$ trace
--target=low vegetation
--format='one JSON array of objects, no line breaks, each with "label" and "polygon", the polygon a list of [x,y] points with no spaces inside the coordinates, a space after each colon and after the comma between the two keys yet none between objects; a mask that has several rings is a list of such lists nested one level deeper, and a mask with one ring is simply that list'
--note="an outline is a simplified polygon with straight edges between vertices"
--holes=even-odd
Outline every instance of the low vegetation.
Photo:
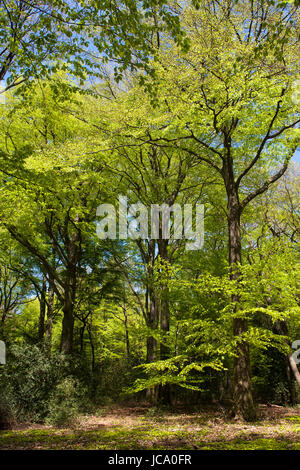
[{"label": "low vegetation", "polygon": [[300,450],[300,408],[287,408],[269,405],[259,407],[260,419],[254,424],[249,424],[226,419],[226,413],[224,409],[218,407],[206,406],[200,410],[179,408],[175,411],[158,409],[147,406],[113,406],[101,407],[93,415],[85,415],[78,417],[71,427],[61,427],[41,425],[23,425],[12,430],[0,431],[0,449],[17,449],[21,450],[30,449],[69,449],[126,450],[151,449],[156,450],[163,449],[170,450],[174,449],[197,450]]}]

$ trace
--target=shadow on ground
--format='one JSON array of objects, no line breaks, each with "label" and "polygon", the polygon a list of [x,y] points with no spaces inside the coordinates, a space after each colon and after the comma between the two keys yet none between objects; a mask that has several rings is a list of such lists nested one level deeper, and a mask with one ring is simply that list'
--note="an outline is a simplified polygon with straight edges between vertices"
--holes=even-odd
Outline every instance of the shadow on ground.
[{"label": "shadow on ground", "polygon": [[42,425],[29,425],[6,431],[0,431],[0,450],[50,449],[61,450],[61,449],[136,450],[142,449],[189,450],[197,449],[202,450],[300,450],[300,408],[269,407],[260,406],[261,420],[255,423],[245,423],[226,420],[223,408],[211,408],[198,411],[179,410],[173,412],[167,411],[160,411],[155,408],[129,407],[123,407],[99,408],[94,415],[82,416],[79,421],[70,428],[58,428]]}]

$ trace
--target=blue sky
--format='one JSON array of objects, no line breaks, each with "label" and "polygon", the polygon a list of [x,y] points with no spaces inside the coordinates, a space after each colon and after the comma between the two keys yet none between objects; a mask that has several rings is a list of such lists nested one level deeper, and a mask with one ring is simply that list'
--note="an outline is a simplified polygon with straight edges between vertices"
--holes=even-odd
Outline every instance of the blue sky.
[{"label": "blue sky", "polygon": [[296,161],[300,166],[300,149],[298,149],[293,157],[293,159],[291,160]]}]

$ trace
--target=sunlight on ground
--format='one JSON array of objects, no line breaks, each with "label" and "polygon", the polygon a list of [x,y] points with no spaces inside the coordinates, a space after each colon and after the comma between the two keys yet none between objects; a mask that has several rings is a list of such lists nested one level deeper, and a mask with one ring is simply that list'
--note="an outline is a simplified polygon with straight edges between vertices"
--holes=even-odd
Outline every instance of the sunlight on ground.
[{"label": "sunlight on ground", "polygon": [[0,432],[0,449],[103,449],[119,450],[157,449],[220,450],[254,450],[258,449],[277,450],[300,450],[300,408],[261,407],[263,420],[253,423],[244,423],[225,420],[222,410],[216,410],[192,412],[162,412],[154,408],[141,408],[120,407],[100,408],[93,416],[82,416],[78,422],[69,428],[58,428],[42,425],[30,425],[22,428]]}]

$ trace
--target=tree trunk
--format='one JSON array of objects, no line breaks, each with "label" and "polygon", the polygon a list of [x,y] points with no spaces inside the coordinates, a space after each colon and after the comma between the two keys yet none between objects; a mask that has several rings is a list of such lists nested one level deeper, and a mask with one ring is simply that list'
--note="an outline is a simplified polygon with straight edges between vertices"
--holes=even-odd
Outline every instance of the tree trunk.
[{"label": "tree trunk", "polygon": [[[250,365],[250,361],[249,346],[247,342],[242,340],[238,343],[236,351],[237,355],[234,360],[234,411],[236,417],[241,417],[248,421],[254,420],[256,417],[256,413],[253,401],[251,388]],[[234,319],[234,336],[240,336],[247,331],[247,321],[240,319]]]},{"label": "tree trunk", "polygon": [[46,279],[45,275],[43,275],[42,288],[40,295],[40,306],[39,321],[38,336],[38,340],[40,347],[43,347],[44,338],[45,330],[45,325],[46,305]]},{"label": "tree trunk", "polygon": [[[169,292],[168,287],[165,287],[163,291],[161,300],[160,323],[161,330],[166,334],[169,332],[169,324],[170,320],[169,315]],[[160,404],[167,405],[171,404],[171,391],[170,384],[161,385],[160,383],[158,391],[158,400]],[[170,356],[170,350],[168,346],[160,342],[160,360],[167,360]]]},{"label": "tree trunk", "polygon": [[92,361],[91,365],[92,371],[93,373],[95,369],[95,348],[92,333],[92,323],[89,323],[88,326],[88,332],[91,349],[92,355]]},{"label": "tree trunk", "polygon": [[300,373],[299,371],[296,363],[292,356],[289,356],[289,360],[290,366],[292,370],[297,383],[300,388]]},{"label": "tree trunk", "polygon": [[[234,413],[237,418],[241,417],[246,420],[254,420],[256,417],[256,413],[253,400],[251,388],[250,363],[250,359],[249,344],[241,337],[248,331],[248,324],[247,320],[239,318],[234,318],[233,324],[234,336],[237,336],[238,341],[234,363]],[[240,206],[238,192],[233,179],[232,171],[228,171],[226,179],[226,185],[228,201],[228,222],[229,254],[230,278],[236,280],[239,278],[239,266],[241,263],[241,243],[240,220]],[[236,306],[236,311],[239,300],[239,297],[235,295],[232,299]]]},{"label": "tree trunk", "polygon": [[[156,240],[150,240],[148,247],[147,264],[147,286],[145,300],[145,310],[147,318],[146,319],[147,327],[154,331],[158,329],[159,319],[159,308],[158,301],[153,284],[153,272],[155,260],[156,244]],[[147,347],[146,359],[147,363],[155,362],[158,359],[157,354],[158,347],[157,340],[150,334],[147,338],[146,348]],[[157,402],[157,396],[158,390],[157,386],[149,388],[146,392],[146,397],[149,402],[153,404]]]},{"label": "tree trunk", "polygon": [[126,286],[124,282],[124,289],[123,308],[124,321],[125,333],[126,353],[127,359],[129,363],[131,358],[130,351],[130,344],[128,326],[128,316],[127,312],[126,293]]},{"label": "tree trunk", "polygon": [[[155,331],[158,327],[159,316],[158,303],[154,291],[152,287],[148,288],[149,302],[148,323],[148,327]],[[157,340],[152,336],[147,336],[147,363],[155,362],[157,359]],[[153,387],[147,390],[146,394],[146,398],[152,403],[156,403],[157,399],[157,387]]]},{"label": "tree trunk", "polygon": [[[293,373],[292,367],[290,363],[290,359],[289,355],[286,355],[285,361],[286,365],[286,373],[288,385],[289,392],[290,398],[290,402],[291,406],[294,406],[295,404],[295,391],[292,376],[292,371]],[[299,376],[299,381],[300,379],[300,374]]]},{"label": "tree trunk", "polygon": [[[296,364],[292,356],[286,355],[285,359],[286,361],[286,373],[289,391],[291,404],[293,407],[295,400],[295,391],[293,382],[292,377],[292,373],[300,387],[300,375]],[[285,319],[281,320],[277,320],[274,325],[274,329],[277,334],[281,335],[288,336],[288,327],[287,323]],[[286,343],[290,345],[289,341]]]},{"label": "tree trunk", "polygon": [[128,317],[126,307],[126,305],[124,305],[124,319],[125,333],[126,351],[127,359],[129,362],[131,357],[130,354],[130,344],[128,326]]},{"label": "tree trunk", "polygon": [[[160,303],[160,328],[163,333],[167,336],[169,332],[170,324],[169,296],[169,285],[163,285],[161,294]],[[165,385],[160,385],[158,391],[158,400],[160,404],[167,405],[171,404],[171,394],[170,383]],[[168,240],[160,239],[159,242],[159,253],[163,261],[169,262],[167,249],[168,245]],[[170,347],[160,342],[160,360],[164,360],[170,358]]]},{"label": "tree trunk", "polygon": [[74,309],[74,301],[73,290],[70,284],[65,289],[64,295],[63,316],[62,328],[61,339],[61,352],[65,354],[72,354],[73,339],[74,319],[73,313]]},{"label": "tree trunk", "polygon": [[[65,354],[71,354],[73,345],[74,315],[74,308],[76,292],[77,274],[77,267],[79,259],[80,259],[79,246],[80,237],[78,232],[74,232],[68,240],[67,250],[68,254],[68,264],[66,270],[66,278],[64,288],[64,298],[63,313],[64,313],[62,326],[61,343],[61,352]],[[78,217],[77,215],[74,222],[78,221]]]},{"label": "tree trunk", "polygon": [[54,303],[54,287],[53,285],[54,281],[52,277],[50,277],[48,291],[48,300],[47,311],[46,332],[45,345],[48,356],[50,357],[51,353],[52,339],[52,325],[53,321]]},{"label": "tree trunk", "polygon": [[[148,327],[155,331],[158,327],[159,313],[157,300],[155,297],[152,287],[149,291],[149,306],[148,323]],[[154,362],[157,358],[157,343],[156,339],[152,336],[147,336],[147,362]]]}]

